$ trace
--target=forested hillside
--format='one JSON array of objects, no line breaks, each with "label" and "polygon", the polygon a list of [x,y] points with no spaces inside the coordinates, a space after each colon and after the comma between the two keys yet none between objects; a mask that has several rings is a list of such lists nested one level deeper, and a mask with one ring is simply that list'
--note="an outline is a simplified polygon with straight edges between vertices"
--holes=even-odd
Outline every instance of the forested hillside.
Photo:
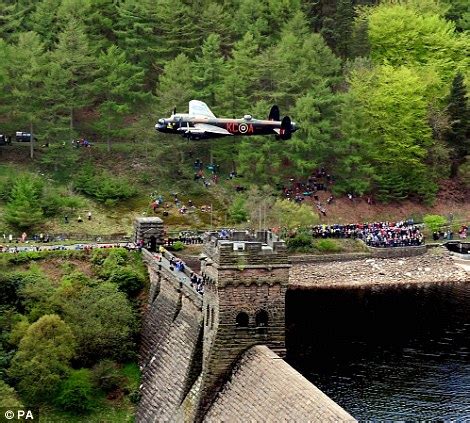
[{"label": "forested hillside", "polygon": [[[434,200],[440,179],[451,177],[470,183],[469,114],[467,100],[470,53],[470,12],[467,0],[339,0],[335,1],[275,0],[197,0],[0,0],[0,133],[12,133],[19,129],[34,132],[50,148],[41,160],[53,170],[75,163],[69,146],[72,139],[86,135],[113,148],[113,142],[153,140],[158,166],[172,171],[156,170],[162,175],[185,177],[185,153],[210,148],[212,157],[243,174],[251,183],[275,185],[289,178],[306,179],[316,168],[325,167],[335,178],[335,193],[373,194],[378,200],[390,201],[411,198],[428,201]],[[249,113],[258,118],[265,118],[272,104],[278,104],[282,114],[289,114],[302,128],[286,143],[267,136],[193,145],[179,138],[154,133],[153,126],[158,117],[168,115],[171,110],[186,111],[188,100],[195,98],[207,102],[216,115],[232,117]]]}]

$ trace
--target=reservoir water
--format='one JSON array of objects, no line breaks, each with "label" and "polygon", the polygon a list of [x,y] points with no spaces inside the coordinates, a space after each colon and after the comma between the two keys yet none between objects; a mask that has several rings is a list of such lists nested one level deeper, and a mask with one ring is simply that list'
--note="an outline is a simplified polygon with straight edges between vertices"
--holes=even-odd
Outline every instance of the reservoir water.
[{"label": "reservoir water", "polygon": [[470,421],[470,284],[438,285],[350,290],[296,290],[288,292],[286,313],[287,331],[287,361],[358,420],[405,420],[410,421],[423,420]]}]

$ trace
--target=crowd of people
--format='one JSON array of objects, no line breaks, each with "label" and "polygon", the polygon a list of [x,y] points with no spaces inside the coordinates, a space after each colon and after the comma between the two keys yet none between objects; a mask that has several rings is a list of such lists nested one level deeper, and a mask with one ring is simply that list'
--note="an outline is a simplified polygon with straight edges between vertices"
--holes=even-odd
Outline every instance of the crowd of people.
[{"label": "crowd of people", "polygon": [[[160,209],[163,209],[163,216],[168,216],[168,210],[173,207],[172,204],[177,208],[180,214],[184,214],[191,213],[197,210],[199,208],[193,203],[190,198],[185,205],[179,198],[179,193],[175,192],[171,194],[173,197],[173,202],[165,202],[163,195],[154,192],[150,194],[151,201],[150,205],[154,212],[154,213],[158,213]],[[199,207],[200,212],[211,212],[211,205],[203,205]]]},{"label": "crowd of people", "polygon": [[5,245],[0,245],[0,253],[11,253],[30,252],[53,251],[82,250],[86,252],[90,252],[94,249],[113,248],[124,248],[131,251],[133,251],[139,248],[136,244],[129,242],[119,242],[117,243],[95,243],[63,245]]},{"label": "crowd of people", "polygon": [[191,270],[189,276],[186,273],[191,269],[187,269],[185,264],[183,260],[172,255],[162,246],[160,246],[158,252],[153,255],[159,263],[162,263],[164,257],[168,259],[169,265],[169,270],[172,272],[181,272],[183,275],[183,281],[187,275],[189,280],[189,285],[198,293],[202,295],[204,292],[205,277],[201,277]]},{"label": "crowd of people", "polygon": [[195,231],[182,231],[176,236],[172,235],[167,237],[164,241],[164,245],[170,246],[179,241],[186,245],[197,244],[202,244],[204,240],[203,233]]},{"label": "crowd of people", "polygon": [[367,245],[375,247],[392,247],[417,246],[424,243],[424,237],[419,226],[414,224],[412,219],[406,221],[392,222],[380,222],[342,225],[338,224],[330,225],[317,225],[311,228],[311,233],[314,238],[343,238],[360,239],[364,241]]}]

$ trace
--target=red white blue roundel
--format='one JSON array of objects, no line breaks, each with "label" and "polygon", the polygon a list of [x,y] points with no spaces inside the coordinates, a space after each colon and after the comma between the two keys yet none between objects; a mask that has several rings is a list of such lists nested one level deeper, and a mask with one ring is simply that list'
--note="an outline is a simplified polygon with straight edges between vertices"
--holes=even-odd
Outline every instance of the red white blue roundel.
[{"label": "red white blue roundel", "polygon": [[247,124],[241,123],[238,128],[240,133],[244,134],[245,133],[248,131],[248,127]]}]

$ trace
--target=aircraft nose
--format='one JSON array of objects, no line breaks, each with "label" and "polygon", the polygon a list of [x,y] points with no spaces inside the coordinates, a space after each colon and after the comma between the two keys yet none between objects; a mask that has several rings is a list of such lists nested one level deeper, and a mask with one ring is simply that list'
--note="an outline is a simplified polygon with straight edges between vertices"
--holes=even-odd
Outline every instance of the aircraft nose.
[{"label": "aircraft nose", "polygon": [[166,127],[165,123],[163,119],[159,119],[159,121],[155,124],[155,128],[157,131],[161,131],[162,130]]}]

